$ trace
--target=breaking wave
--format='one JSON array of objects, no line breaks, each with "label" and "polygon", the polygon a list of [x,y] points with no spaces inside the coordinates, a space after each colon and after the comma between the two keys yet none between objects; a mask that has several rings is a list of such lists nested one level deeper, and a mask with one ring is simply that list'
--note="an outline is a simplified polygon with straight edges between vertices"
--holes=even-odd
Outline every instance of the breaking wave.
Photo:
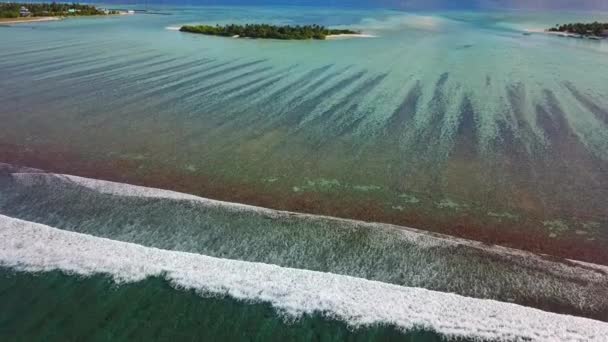
[{"label": "breaking wave", "polygon": [[469,297],[510,302],[543,310],[605,320],[608,309],[608,301],[604,295],[608,289],[608,267],[549,257],[442,235],[427,233],[412,228],[279,211],[258,207],[212,200],[177,192],[72,176],[47,173],[0,164],[0,214],[69,231],[161,249],[205,255],[225,259],[232,259],[344,275],[398,285],[454,293]]},{"label": "breaking wave", "polygon": [[375,324],[392,324],[404,330],[420,328],[433,330],[447,336],[499,340],[578,341],[604,341],[608,339],[608,324],[584,318],[556,314],[508,303],[470,298],[452,294],[400,286],[335,274],[287,268],[266,264],[216,258],[190,253],[164,250],[66,231],[47,226],[0,215],[0,265],[31,272],[59,270],[67,273],[88,276],[101,273],[110,275],[118,282],[136,282],[151,276],[163,276],[177,288],[194,290],[204,295],[227,295],[237,299],[269,303],[285,316],[296,318],[304,314],[321,313],[326,316],[342,320],[353,326],[363,326]]}]

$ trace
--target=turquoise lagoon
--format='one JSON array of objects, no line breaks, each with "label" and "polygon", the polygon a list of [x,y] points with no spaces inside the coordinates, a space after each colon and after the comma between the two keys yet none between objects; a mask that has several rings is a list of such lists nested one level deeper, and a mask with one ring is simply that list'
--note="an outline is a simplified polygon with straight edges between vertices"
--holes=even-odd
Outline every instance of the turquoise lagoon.
[{"label": "turquoise lagoon", "polygon": [[[596,241],[605,239],[608,135],[606,128],[606,42],[562,39],[538,34],[524,37],[523,30],[543,28],[561,22],[606,18],[602,13],[587,14],[519,13],[406,13],[393,11],[292,8],[161,8],[154,14],[30,24],[2,28],[0,34],[7,47],[1,54],[1,141],[3,161],[69,173],[167,188],[208,197],[275,208],[402,224],[535,250],[539,239],[552,241],[539,251],[593,261],[608,260]],[[236,22],[309,23],[356,28],[378,37],[315,42],[226,39],[185,34],[170,30],[183,23],[221,23]]]},{"label": "turquoise lagoon", "polygon": [[[88,18],[0,27],[0,42],[9,48],[0,50],[0,161],[54,172],[161,188],[210,198],[297,212],[390,223],[478,240],[487,245],[418,246],[401,240],[391,227],[291,214],[235,212],[226,204],[203,208],[170,200],[124,198],[87,192],[68,182],[25,181],[13,167],[0,168],[0,214],[71,231],[158,248],[364,278],[394,284],[515,303],[545,310],[607,320],[606,273],[558,259],[562,257],[607,265],[608,180],[608,42],[570,39],[528,32],[571,21],[608,20],[608,13],[494,12],[413,13],[387,10],[330,9],[299,7],[159,7],[142,15]],[[69,316],[81,299],[69,296],[60,305],[41,298],[80,293],[87,298],[108,297],[110,303],[94,302],[80,324],[107,328],[107,335],[76,335],[72,338],[129,338],[120,325],[131,319],[159,319],[158,305],[174,303],[170,310],[202,316],[200,321],[175,321],[194,336],[211,337],[225,324],[208,317],[242,314],[230,326],[237,331],[259,321],[282,337],[315,332],[318,340],[408,338],[390,325],[357,330],[320,313],[289,324],[263,303],[245,303],[226,297],[208,299],[177,291],[157,277],[134,284],[113,285],[102,274],[88,279],[56,272],[34,275],[2,269],[2,297],[27,296],[24,291],[31,285],[31,303],[13,302],[1,308],[0,330],[6,337],[45,326],[61,340],[80,317]],[[180,33],[175,28],[188,23],[247,23],[314,24],[357,29],[374,37],[317,41],[282,41],[222,38]],[[558,258],[523,259],[484,247],[493,243],[552,255]],[[121,306],[125,295],[142,308],[125,313]],[[16,325],[12,312],[21,312],[32,319]],[[65,319],[45,317],[58,305]],[[424,332],[409,338],[440,339],[439,335]],[[107,317],[118,317],[111,327],[102,323]],[[199,323],[217,326],[200,330]],[[232,340],[246,336],[224,335]]]}]

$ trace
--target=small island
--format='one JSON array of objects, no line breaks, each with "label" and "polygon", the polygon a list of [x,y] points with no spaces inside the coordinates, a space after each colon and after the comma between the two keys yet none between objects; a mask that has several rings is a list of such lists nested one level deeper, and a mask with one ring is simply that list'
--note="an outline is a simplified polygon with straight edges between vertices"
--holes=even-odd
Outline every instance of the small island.
[{"label": "small island", "polygon": [[70,4],[66,3],[14,3],[0,3],[0,24],[39,21],[54,20],[58,20],[65,17],[80,16],[96,16],[122,14],[118,11],[102,9],[91,5],[86,5],[75,3]]},{"label": "small island", "polygon": [[196,25],[195,26],[187,25],[180,28],[181,32],[228,37],[243,38],[266,39],[297,40],[305,40],[309,39],[324,40],[329,36],[348,35],[359,35],[360,32],[344,29],[328,29],[323,26],[315,25],[278,26],[266,24],[253,24],[239,25],[231,24],[226,26]]},{"label": "small island", "polygon": [[608,23],[600,23],[596,21],[592,23],[574,23],[562,25],[557,25],[547,30],[547,32],[552,33],[560,33],[567,36],[583,38],[599,39],[608,38]]}]

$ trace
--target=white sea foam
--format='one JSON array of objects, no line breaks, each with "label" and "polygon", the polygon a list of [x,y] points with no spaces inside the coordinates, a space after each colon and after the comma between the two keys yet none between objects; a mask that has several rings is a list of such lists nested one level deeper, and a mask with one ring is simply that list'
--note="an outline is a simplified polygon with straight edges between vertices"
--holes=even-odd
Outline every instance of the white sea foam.
[{"label": "white sea foam", "polygon": [[109,274],[118,282],[140,281],[150,276],[163,276],[178,288],[192,289],[207,295],[228,295],[237,299],[268,302],[283,314],[296,317],[317,312],[344,321],[353,326],[376,324],[392,324],[404,330],[416,328],[431,329],[446,335],[498,340],[571,341],[608,341],[608,324],[590,319],[557,314],[508,303],[463,297],[458,295],[415,288],[410,288],[341,275],[280,267],[272,265],[216,258],[195,254],[163,250],[66,231],[43,225],[0,215],[0,265],[30,272],[57,270],[76,275]]},{"label": "white sea foam", "polygon": [[[20,171],[11,173],[14,179],[27,186],[38,186],[47,184],[57,179],[57,178],[101,193],[127,197],[139,197],[158,198],[180,200],[190,200],[212,204],[217,202],[218,204],[224,202],[207,199],[192,195],[173,191],[114,182],[69,175],[58,174],[39,172]],[[252,206],[242,205],[234,203],[234,207],[242,207],[257,208]]]},{"label": "white sea foam", "polygon": [[455,246],[459,245],[477,249],[488,253],[524,259],[530,264],[534,264],[547,272],[562,276],[570,274],[586,279],[593,280],[604,277],[608,272],[608,266],[576,261],[574,264],[583,266],[596,272],[588,272],[582,268],[544,258],[540,255],[516,249],[494,245],[489,245],[475,241],[434,233],[430,233],[414,228],[381,223],[373,223],[333,217],[276,210],[238,203],[220,201],[174,191],[82,177],[70,175],[39,172],[35,169],[17,168],[15,173],[11,173],[12,177],[22,185],[31,186],[43,186],[58,179],[67,182],[75,184],[100,193],[126,197],[151,198],[190,201],[196,202],[200,205],[210,207],[219,207],[225,210],[231,210],[254,213],[260,213],[272,218],[278,219],[288,217],[297,217],[303,220],[330,220],[336,224],[342,224],[395,231],[400,232],[399,236],[404,239],[415,243],[418,248],[443,247]]}]

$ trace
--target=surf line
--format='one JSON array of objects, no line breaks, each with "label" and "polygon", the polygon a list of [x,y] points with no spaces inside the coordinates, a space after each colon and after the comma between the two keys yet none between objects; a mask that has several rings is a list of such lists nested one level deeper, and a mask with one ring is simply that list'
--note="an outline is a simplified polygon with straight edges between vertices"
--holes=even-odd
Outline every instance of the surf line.
[{"label": "surf line", "polygon": [[608,341],[608,324],[590,319],[552,313],[510,303],[464,297],[459,295],[395,285],[342,275],[282,267],[274,265],[210,257],[198,254],[159,249],[63,230],[40,224],[0,215],[0,265],[22,271],[35,272],[58,270],[71,274],[86,276],[97,274],[109,274],[118,283],[141,281],[151,276],[162,276],[178,289],[192,289],[203,295],[227,295],[236,299],[269,303],[282,315],[293,318],[317,312],[341,320],[354,327],[382,324],[393,325],[404,330],[421,329],[432,330],[449,337],[465,337],[488,340],[577,341]]}]

